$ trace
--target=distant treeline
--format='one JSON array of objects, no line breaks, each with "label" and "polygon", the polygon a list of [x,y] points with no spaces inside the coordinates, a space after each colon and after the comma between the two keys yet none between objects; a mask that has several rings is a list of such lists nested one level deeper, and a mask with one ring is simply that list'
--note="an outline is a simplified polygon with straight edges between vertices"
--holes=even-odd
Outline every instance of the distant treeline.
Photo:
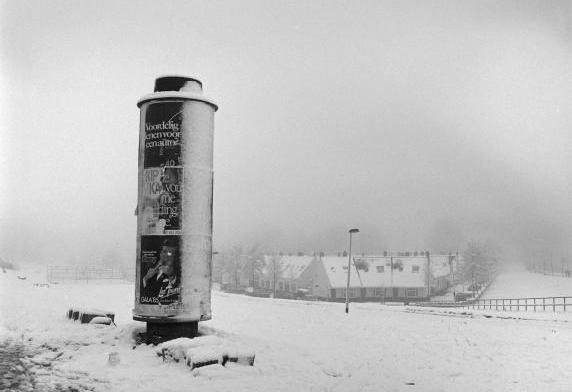
[{"label": "distant treeline", "polygon": [[15,263],[6,261],[1,258],[0,259],[0,268],[5,269],[16,270],[18,269],[16,264]]}]

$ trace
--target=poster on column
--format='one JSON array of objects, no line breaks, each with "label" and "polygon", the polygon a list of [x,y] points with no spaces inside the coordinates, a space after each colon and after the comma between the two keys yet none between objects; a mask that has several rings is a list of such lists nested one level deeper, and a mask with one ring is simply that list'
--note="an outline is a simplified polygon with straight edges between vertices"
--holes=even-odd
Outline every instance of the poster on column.
[{"label": "poster on column", "polygon": [[181,127],[183,114],[181,102],[171,102],[158,102],[149,105],[145,113],[144,126],[144,168],[182,165],[181,158]]},{"label": "poster on column", "polygon": [[181,277],[180,236],[141,236],[141,253],[140,257],[141,263],[140,300],[140,304],[153,305],[171,305],[181,302],[181,290],[180,283]]},{"label": "poster on column", "polygon": [[144,169],[141,209],[141,234],[144,235],[178,235],[182,234],[181,219],[183,168],[175,166],[166,166],[161,168],[148,168]]}]

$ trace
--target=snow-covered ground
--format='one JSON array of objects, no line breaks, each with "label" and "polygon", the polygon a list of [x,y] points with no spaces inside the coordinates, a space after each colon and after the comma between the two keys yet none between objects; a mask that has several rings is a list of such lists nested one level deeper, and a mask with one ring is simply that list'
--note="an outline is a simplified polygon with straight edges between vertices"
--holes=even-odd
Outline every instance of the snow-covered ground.
[{"label": "snow-covered ground", "polygon": [[[0,340],[16,342],[31,351],[27,360],[39,391],[65,390],[70,386],[76,390],[115,391],[176,391],[189,390],[212,391],[454,391],[571,391],[572,385],[572,324],[566,315],[542,314],[536,319],[503,319],[486,312],[447,311],[375,304],[352,304],[349,315],[345,315],[343,304],[266,299],[213,292],[213,320],[201,324],[201,332],[217,336],[222,341],[247,347],[256,352],[255,367],[211,368],[195,374],[181,363],[163,363],[152,346],[134,346],[132,335],[145,324],[132,321],[133,285],[125,283],[101,283],[52,285],[48,288],[33,287],[33,283],[45,281],[44,269],[0,272]],[[117,327],[83,325],[67,320],[63,315],[70,305],[115,310]],[[119,353],[120,363],[114,367],[106,363],[109,352]],[[18,274],[27,276],[26,280],[16,279]]]},{"label": "snow-covered ground", "polygon": [[563,296],[572,296],[572,278],[568,278],[560,276],[552,276],[531,272],[518,265],[511,265],[506,268],[491,285],[485,293],[483,298],[513,298],[536,297]]}]

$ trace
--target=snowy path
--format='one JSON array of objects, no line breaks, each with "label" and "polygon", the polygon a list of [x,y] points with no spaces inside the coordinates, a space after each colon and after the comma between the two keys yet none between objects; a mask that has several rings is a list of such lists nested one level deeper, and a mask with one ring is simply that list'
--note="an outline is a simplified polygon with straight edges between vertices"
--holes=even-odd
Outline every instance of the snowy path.
[{"label": "snowy path", "polygon": [[[190,389],[205,391],[227,390],[238,391],[472,391],[572,391],[572,324],[566,320],[525,320],[492,318],[458,314],[413,313],[411,308],[385,306],[378,304],[352,304],[349,316],[343,312],[343,304],[265,299],[213,292],[213,320],[201,324],[201,331],[253,348],[256,353],[255,369],[195,377],[182,364],[164,363],[155,356],[153,347],[140,346],[133,350],[131,335],[141,324],[130,321],[133,287],[127,284],[58,285],[45,289],[33,289],[31,281],[19,281],[8,275],[0,277],[0,308],[3,323],[13,333],[23,333],[37,343],[50,342],[63,356],[52,365],[52,373],[71,379],[97,391],[178,391]],[[73,323],[63,318],[66,307],[73,304],[111,309],[116,312],[117,328],[87,326]],[[119,352],[121,363],[115,367],[106,364],[107,354],[112,351]]]}]

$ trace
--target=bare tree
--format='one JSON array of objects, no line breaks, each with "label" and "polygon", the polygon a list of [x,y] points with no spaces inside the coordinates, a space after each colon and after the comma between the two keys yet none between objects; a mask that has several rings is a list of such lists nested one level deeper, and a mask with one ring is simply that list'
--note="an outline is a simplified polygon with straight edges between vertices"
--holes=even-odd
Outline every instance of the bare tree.
[{"label": "bare tree", "polygon": [[459,272],[460,277],[465,281],[469,281],[474,285],[490,281],[496,272],[498,264],[498,258],[499,248],[493,243],[480,243],[472,240],[463,251],[463,263]]}]

